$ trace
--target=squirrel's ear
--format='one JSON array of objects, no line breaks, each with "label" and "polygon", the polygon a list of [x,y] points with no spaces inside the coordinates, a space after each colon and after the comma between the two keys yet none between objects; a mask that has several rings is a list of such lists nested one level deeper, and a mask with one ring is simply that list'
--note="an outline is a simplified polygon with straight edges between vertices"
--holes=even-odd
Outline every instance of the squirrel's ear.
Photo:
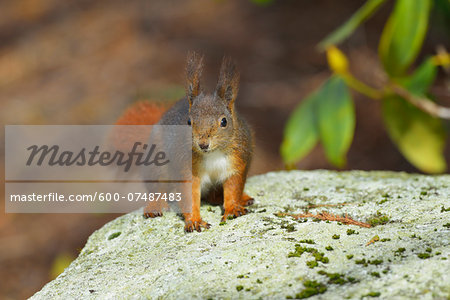
[{"label": "squirrel's ear", "polygon": [[187,79],[186,90],[188,100],[190,105],[192,105],[192,100],[196,97],[201,93],[200,80],[203,68],[203,57],[198,54],[194,52],[189,52],[188,55],[186,69],[186,75]]},{"label": "squirrel's ear", "polygon": [[233,61],[229,57],[224,57],[221,68],[218,82],[216,90],[216,93],[219,97],[227,102],[231,110],[236,99],[239,87],[239,81],[240,75]]}]

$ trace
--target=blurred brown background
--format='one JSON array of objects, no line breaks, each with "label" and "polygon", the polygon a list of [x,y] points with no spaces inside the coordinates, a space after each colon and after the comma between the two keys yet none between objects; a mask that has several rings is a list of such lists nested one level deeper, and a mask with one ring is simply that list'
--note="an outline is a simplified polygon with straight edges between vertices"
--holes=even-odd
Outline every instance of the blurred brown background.
[{"label": "blurred brown background", "polygon": [[[236,60],[242,72],[238,107],[255,129],[257,149],[251,173],[256,174],[284,168],[278,152],[284,125],[290,113],[303,97],[319,85],[329,74],[324,54],[316,51],[315,46],[321,39],[345,21],[365,0],[276,0],[268,6],[257,5],[248,0],[223,1],[201,0],[82,1],[66,0],[2,0],[0,4],[0,119],[2,124],[113,124],[123,110],[134,101],[144,99],[175,100],[183,95],[184,61],[188,50],[196,50],[205,54],[206,68],[203,81],[211,90],[215,85],[222,56],[227,53]],[[75,257],[93,231],[116,215],[4,215],[3,189],[1,193],[0,238],[0,299],[12,299],[29,297],[51,279],[52,273],[58,273],[65,262]],[[417,172],[399,153],[384,131],[377,102],[355,94],[357,121],[355,137],[348,156],[348,169],[377,170],[381,169]],[[376,49],[380,33],[390,11],[390,2],[341,47],[349,55],[354,73],[365,82],[372,83],[373,71],[378,68]],[[422,55],[434,54],[437,44],[449,46],[448,28],[442,28],[442,24],[432,24]],[[303,169],[330,168],[321,149],[317,148],[297,166]],[[443,105],[450,106],[450,98],[444,73],[440,73],[433,91]],[[450,152],[447,146],[446,157],[449,162]]]}]

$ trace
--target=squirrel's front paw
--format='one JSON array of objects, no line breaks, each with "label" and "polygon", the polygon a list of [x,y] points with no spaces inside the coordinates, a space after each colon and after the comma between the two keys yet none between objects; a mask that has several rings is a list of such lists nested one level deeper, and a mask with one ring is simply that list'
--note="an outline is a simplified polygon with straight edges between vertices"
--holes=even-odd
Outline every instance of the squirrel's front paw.
[{"label": "squirrel's front paw", "polygon": [[186,219],[185,222],[185,229],[184,227],[185,232],[192,232],[195,230],[199,232],[201,232],[201,227],[205,228],[206,229],[210,228],[211,225],[208,223],[204,222],[201,218],[197,220],[193,219]]},{"label": "squirrel's front paw", "polygon": [[226,221],[229,217],[234,218],[244,215],[248,213],[248,210],[244,208],[245,207],[238,205],[236,205],[228,209],[225,208],[225,210],[224,214],[222,218],[222,221]]}]

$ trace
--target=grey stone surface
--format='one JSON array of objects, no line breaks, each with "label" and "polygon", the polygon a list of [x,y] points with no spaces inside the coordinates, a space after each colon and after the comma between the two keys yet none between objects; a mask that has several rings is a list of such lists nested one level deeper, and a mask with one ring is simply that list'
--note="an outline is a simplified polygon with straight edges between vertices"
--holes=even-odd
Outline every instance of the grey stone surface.
[{"label": "grey stone surface", "polygon": [[[271,173],[248,179],[246,191],[256,199],[249,214],[220,225],[221,207],[205,205],[201,208],[202,218],[213,226],[202,233],[184,233],[182,220],[173,213],[167,213],[161,218],[144,220],[140,211],[121,216],[92,234],[78,258],[58,277],[33,296],[32,299],[82,299],[86,298],[119,299],[208,299],[281,299],[306,295],[304,284],[314,280],[320,286],[311,290],[324,292],[310,299],[360,299],[368,294],[384,299],[450,299],[450,211],[446,211],[450,206],[450,175],[428,176],[386,172],[369,172],[294,171]],[[366,222],[384,217],[385,224],[368,228],[310,219],[297,221],[290,217],[276,217],[277,212],[303,213],[311,204],[328,206],[308,209],[313,213],[324,211],[339,215],[346,214],[356,220]],[[380,241],[365,246],[376,234]]]}]

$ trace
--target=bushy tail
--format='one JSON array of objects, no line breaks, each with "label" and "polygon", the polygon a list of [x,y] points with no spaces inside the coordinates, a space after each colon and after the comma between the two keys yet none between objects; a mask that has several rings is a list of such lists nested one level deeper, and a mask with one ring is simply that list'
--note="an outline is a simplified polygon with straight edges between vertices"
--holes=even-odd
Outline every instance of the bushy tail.
[{"label": "bushy tail", "polygon": [[[121,117],[117,120],[115,125],[154,125],[160,120],[162,116],[170,107],[170,105],[162,103],[157,103],[145,101],[135,103],[125,110]],[[151,132],[151,128],[142,126],[138,127],[119,126],[121,127],[115,127],[110,134],[108,141],[108,145],[114,150],[119,150],[124,152],[128,152],[136,142],[141,142],[141,144],[147,143]]]},{"label": "bushy tail", "polygon": [[128,108],[125,111],[117,121],[115,125],[153,125],[157,123],[161,118],[164,113],[170,108],[170,105],[161,103],[155,103],[146,101],[142,101],[133,104]]}]

